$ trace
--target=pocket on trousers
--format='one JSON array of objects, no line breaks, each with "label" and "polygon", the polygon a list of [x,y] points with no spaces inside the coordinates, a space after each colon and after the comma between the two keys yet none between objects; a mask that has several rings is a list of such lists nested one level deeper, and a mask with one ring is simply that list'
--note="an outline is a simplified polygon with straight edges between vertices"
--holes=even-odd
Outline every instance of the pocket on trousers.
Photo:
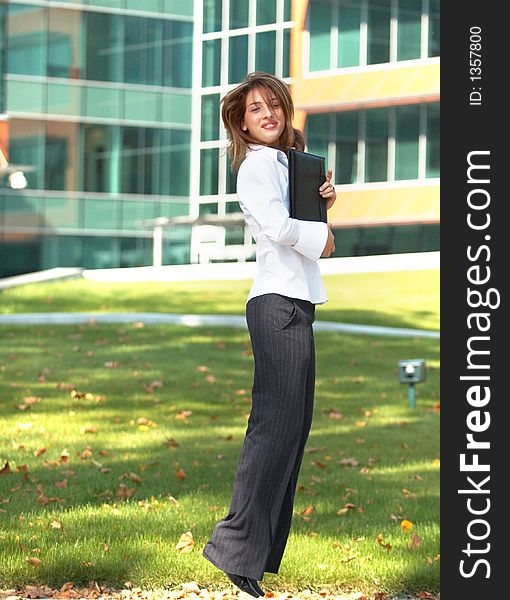
[{"label": "pocket on trousers", "polygon": [[278,307],[275,316],[275,324],[277,329],[281,330],[287,327],[292,321],[296,315],[297,309],[294,303],[290,301],[286,301],[285,303]]}]

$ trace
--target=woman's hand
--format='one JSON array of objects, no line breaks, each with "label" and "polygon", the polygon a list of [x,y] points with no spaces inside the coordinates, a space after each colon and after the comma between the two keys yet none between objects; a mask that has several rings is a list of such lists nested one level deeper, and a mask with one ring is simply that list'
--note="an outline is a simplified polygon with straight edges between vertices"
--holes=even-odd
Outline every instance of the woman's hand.
[{"label": "woman's hand", "polygon": [[334,187],[331,182],[332,176],[332,171],[330,168],[327,173],[326,180],[319,189],[319,193],[320,193],[322,197],[327,199],[326,209],[328,210],[334,203],[336,199],[336,192]]},{"label": "woman's hand", "polygon": [[327,223],[328,227],[328,237],[325,246],[321,255],[321,257],[328,257],[335,251],[334,236],[332,232],[332,225],[329,223]]}]

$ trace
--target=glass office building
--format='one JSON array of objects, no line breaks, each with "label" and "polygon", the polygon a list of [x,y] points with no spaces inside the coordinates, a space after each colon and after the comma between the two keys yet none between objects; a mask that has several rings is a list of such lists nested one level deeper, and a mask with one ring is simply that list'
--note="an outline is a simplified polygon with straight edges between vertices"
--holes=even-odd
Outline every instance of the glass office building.
[{"label": "glass office building", "polygon": [[[230,172],[225,151],[225,133],[220,120],[220,98],[250,71],[263,69],[289,82],[296,106],[296,125],[305,131],[309,151],[324,155],[333,171],[339,197],[329,216],[336,233],[336,256],[438,249],[439,197],[439,6],[437,0],[94,0],[58,1],[0,2],[0,149],[12,168],[24,171],[26,187],[13,186],[4,169],[0,185],[0,276],[66,265],[93,268],[151,265],[153,260],[151,219],[177,216],[226,215],[240,211],[235,194],[235,176]],[[203,261],[204,246],[215,259],[249,259],[252,240],[243,224],[221,227],[179,225],[163,230],[163,265]]]}]

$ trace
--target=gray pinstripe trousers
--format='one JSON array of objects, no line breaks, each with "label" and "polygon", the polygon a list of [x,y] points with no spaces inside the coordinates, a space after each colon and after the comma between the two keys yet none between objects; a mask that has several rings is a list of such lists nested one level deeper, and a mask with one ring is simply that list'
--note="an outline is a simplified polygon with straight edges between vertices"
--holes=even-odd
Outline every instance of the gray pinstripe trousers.
[{"label": "gray pinstripe trousers", "polygon": [[260,580],[265,572],[278,573],[291,525],[295,490],[304,450],[312,422],[315,379],[315,351],[312,324],[315,319],[315,305],[307,301],[271,293],[251,298],[246,306],[246,316],[254,357],[254,380],[252,392],[252,406],[245,437],[235,477],[228,515],[218,523],[203,550],[203,556],[223,571]]}]

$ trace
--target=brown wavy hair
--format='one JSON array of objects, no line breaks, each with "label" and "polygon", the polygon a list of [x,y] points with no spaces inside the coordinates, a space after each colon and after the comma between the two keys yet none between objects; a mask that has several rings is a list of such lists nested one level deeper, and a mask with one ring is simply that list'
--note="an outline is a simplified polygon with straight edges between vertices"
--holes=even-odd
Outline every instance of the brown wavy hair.
[{"label": "brown wavy hair", "polygon": [[285,118],[285,127],[275,147],[285,152],[293,147],[300,151],[304,150],[305,144],[302,132],[294,128],[292,124],[294,109],[292,98],[287,84],[278,78],[266,72],[256,71],[246,76],[243,82],[226,94],[222,100],[221,116],[229,139],[227,150],[231,163],[231,171],[237,171],[245,157],[247,149],[250,144],[260,144],[261,142],[252,138],[248,131],[241,130],[241,125],[246,109],[246,97],[255,88],[261,89],[266,101],[270,106],[270,97],[277,97]]}]

